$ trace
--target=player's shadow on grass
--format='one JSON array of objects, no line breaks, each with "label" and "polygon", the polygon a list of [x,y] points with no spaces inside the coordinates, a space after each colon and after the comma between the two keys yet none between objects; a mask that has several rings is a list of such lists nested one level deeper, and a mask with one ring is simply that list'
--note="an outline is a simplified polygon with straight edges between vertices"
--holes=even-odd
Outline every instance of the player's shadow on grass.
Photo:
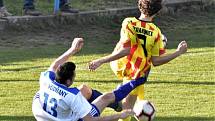
[{"label": "player's shadow on grass", "polygon": [[[215,117],[156,117],[154,121],[214,121],[215,119]],[[0,116],[0,120],[5,121],[36,121],[34,117],[32,116]],[[134,119],[131,121],[135,121]]]}]

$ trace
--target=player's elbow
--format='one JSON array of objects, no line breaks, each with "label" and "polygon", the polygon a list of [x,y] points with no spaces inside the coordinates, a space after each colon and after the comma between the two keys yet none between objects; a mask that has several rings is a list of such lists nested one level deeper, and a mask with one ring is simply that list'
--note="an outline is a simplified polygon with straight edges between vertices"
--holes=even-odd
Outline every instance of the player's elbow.
[{"label": "player's elbow", "polygon": [[152,62],[153,66],[158,66],[162,65],[161,61],[160,61],[159,57],[152,57]]},{"label": "player's elbow", "polygon": [[157,66],[162,65],[158,62],[152,62],[153,66]]}]

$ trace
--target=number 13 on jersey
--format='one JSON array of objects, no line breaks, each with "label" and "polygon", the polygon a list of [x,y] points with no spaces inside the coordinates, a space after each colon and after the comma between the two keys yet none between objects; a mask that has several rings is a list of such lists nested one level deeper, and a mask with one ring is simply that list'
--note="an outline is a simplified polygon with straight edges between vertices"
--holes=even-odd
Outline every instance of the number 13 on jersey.
[{"label": "number 13 on jersey", "polygon": [[[43,104],[44,102],[43,106],[43,110],[50,114],[51,115],[55,117],[57,117],[57,109],[56,111],[57,107],[57,100],[54,98],[49,98],[49,94],[45,93],[44,92],[44,96],[45,98]],[[48,108],[49,107],[51,108]]]}]

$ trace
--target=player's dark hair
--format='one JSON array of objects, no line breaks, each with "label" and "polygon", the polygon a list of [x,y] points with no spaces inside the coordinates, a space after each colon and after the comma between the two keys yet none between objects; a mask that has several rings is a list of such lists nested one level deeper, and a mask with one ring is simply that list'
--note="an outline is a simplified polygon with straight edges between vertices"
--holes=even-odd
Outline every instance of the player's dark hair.
[{"label": "player's dark hair", "polygon": [[67,62],[65,63],[59,67],[58,68],[56,74],[56,81],[61,84],[66,84],[66,82],[68,79],[72,80],[75,75],[75,73],[76,65],[72,62]]},{"label": "player's dark hair", "polygon": [[150,17],[158,13],[162,8],[162,0],[139,0],[138,2],[138,6],[141,13]]}]

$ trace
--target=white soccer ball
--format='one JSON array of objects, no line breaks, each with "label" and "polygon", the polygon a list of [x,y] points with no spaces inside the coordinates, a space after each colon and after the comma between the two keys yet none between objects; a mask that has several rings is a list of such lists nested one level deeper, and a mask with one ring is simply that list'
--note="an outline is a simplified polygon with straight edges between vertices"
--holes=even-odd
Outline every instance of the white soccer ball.
[{"label": "white soccer ball", "polygon": [[167,38],[163,33],[161,37],[161,38],[163,42],[164,46],[164,48],[166,48],[168,39]]},{"label": "white soccer ball", "polygon": [[146,100],[140,100],[142,101],[137,101],[135,104],[134,108],[133,109],[135,113],[135,118],[139,121],[152,121],[154,119],[156,112],[155,107],[150,101]]}]

